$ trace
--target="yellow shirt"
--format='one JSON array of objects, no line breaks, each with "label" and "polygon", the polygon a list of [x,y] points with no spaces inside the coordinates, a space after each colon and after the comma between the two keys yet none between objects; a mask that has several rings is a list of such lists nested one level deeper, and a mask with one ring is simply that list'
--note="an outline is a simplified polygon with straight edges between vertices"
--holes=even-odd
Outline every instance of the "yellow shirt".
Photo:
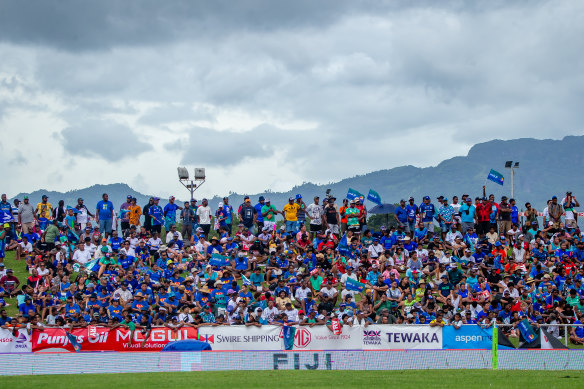
[{"label": "yellow shirt", "polygon": [[52,203],[43,203],[41,202],[37,204],[37,212],[39,217],[42,218],[51,219],[52,217],[52,212],[53,208],[51,204]]},{"label": "yellow shirt", "polygon": [[287,203],[283,208],[283,212],[285,213],[285,217],[287,221],[289,221],[293,222],[298,220],[297,217],[297,212],[300,208],[300,205],[296,203],[291,204]]}]

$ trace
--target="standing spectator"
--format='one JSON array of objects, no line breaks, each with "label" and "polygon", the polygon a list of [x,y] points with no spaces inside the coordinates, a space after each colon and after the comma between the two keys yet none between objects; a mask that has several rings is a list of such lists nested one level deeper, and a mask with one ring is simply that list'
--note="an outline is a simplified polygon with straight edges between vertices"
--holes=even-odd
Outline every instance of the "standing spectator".
[{"label": "standing spectator", "polygon": [[154,203],[153,197],[150,197],[149,202],[144,206],[142,210],[142,214],[144,215],[144,226],[146,230],[146,231],[151,232],[152,230],[152,218],[150,214],[149,213],[150,207],[155,204]]},{"label": "standing spectator", "polygon": [[560,225],[561,219],[562,214],[563,216],[563,211],[561,207],[558,203],[557,196],[553,195],[551,202],[548,205],[548,207],[549,221],[553,223],[553,226],[556,228]]},{"label": "standing spectator", "polygon": [[434,228],[433,221],[435,212],[435,208],[431,201],[429,196],[425,196],[423,199],[423,203],[419,206],[419,211],[421,215],[421,220],[423,223],[425,229],[427,229],[429,236],[433,236],[434,232]]},{"label": "standing spectator", "polygon": [[127,231],[130,229],[130,214],[129,209],[133,197],[130,195],[128,195],[125,202],[120,206],[120,225],[123,237],[124,235],[125,237]]},{"label": "standing spectator", "polygon": [[355,207],[360,211],[359,218],[360,231],[365,231],[367,227],[367,218],[366,220],[367,214],[367,210],[360,198],[355,198]]},{"label": "standing spectator", "polygon": [[576,198],[572,194],[572,192],[567,192],[566,197],[562,200],[562,204],[564,209],[565,215],[565,223],[566,227],[571,228],[577,228],[577,221],[576,214],[574,210],[575,207],[579,207],[580,205]]},{"label": "standing spectator", "polygon": [[410,234],[408,219],[408,215],[406,207],[406,203],[404,199],[402,199],[401,198],[399,206],[395,208],[394,215],[393,215],[397,223],[397,225],[402,227],[406,233]]},{"label": "standing spectator", "polygon": [[301,226],[305,224],[306,220],[306,205],[304,202],[301,194],[297,194],[295,198],[296,204],[298,205],[297,216],[297,231]]},{"label": "standing spectator", "polygon": [[13,221],[12,212],[12,208],[11,204],[7,201],[7,196],[6,194],[2,194],[0,204],[0,222],[3,223],[10,223]]},{"label": "standing spectator", "polygon": [[196,214],[198,218],[198,222],[203,231],[205,238],[208,238],[211,226],[212,216],[211,209],[208,204],[208,201],[205,197],[202,201],[202,205],[197,208]]},{"label": "standing spectator", "polygon": [[265,204],[265,200],[264,196],[260,196],[258,200],[258,202],[254,207],[256,212],[254,213],[257,215],[256,218],[257,231],[258,233],[263,230],[264,224],[264,219],[261,210]]},{"label": "standing spectator", "polygon": [[81,227],[81,229],[85,229],[87,225],[89,222],[89,217],[93,217],[94,215],[90,213],[88,208],[84,205],[84,199],[82,198],[78,198],[78,204],[74,207],[77,211],[77,223],[79,223]]},{"label": "standing spectator", "polygon": [[48,197],[47,195],[43,195],[40,203],[38,203],[35,211],[35,215],[40,222],[41,217],[42,218],[46,220],[50,220],[52,217],[53,209],[51,203],[48,202]]},{"label": "standing spectator", "polygon": [[[322,230],[323,221],[326,223],[324,219],[324,211],[323,207],[319,203],[319,196],[314,196],[314,202],[307,207],[306,211],[310,219],[310,239],[312,240],[314,237],[314,235],[320,233]],[[338,220],[335,221],[338,223]],[[336,209],[335,212],[336,215]]]},{"label": "standing spectator", "polygon": [[59,200],[58,205],[53,211],[53,219],[57,219],[58,221],[62,223],[64,219],[67,215],[67,209],[65,205],[64,200]]},{"label": "standing spectator", "polygon": [[110,235],[113,229],[114,208],[113,203],[109,201],[108,193],[104,193],[102,196],[102,200],[97,203],[96,210],[96,221],[98,224],[100,233],[105,235],[106,239]]},{"label": "standing spectator", "polygon": [[18,212],[18,222],[21,224],[23,233],[26,234],[32,233],[34,224],[34,207],[30,204],[28,196],[24,196],[23,202],[19,205]]},{"label": "standing spectator", "polygon": [[153,203],[150,207],[148,213],[151,218],[151,232],[156,232],[159,236],[162,230],[162,226],[164,223],[163,209],[159,205],[159,200],[158,196],[153,198]]},{"label": "standing spectator", "polygon": [[477,227],[477,232],[479,236],[483,237],[489,232],[490,228],[490,220],[491,206],[486,197],[482,197],[481,202],[476,208],[478,224]]},{"label": "standing spectator", "polygon": [[340,234],[344,234],[347,230],[347,221],[346,214],[345,214],[349,204],[349,200],[345,198],[344,200],[343,198],[343,204],[338,210],[338,211],[340,218]]},{"label": "standing spectator", "polygon": [[128,209],[129,217],[129,221],[130,227],[134,226],[138,229],[140,226],[140,218],[142,214],[142,210],[140,206],[136,204],[138,203],[136,198],[132,198],[130,205]]},{"label": "standing spectator", "polygon": [[501,202],[499,205],[499,232],[501,236],[506,236],[508,231],[510,230],[512,225],[511,220],[511,211],[512,213],[511,205],[507,201],[507,197],[502,195]]},{"label": "standing spectator", "polygon": [[248,228],[251,233],[253,234],[254,225],[257,219],[257,212],[256,208],[252,206],[249,196],[245,196],[244,201],[240,206],[238,211],[239,215],[240,223],[242,223],[244,227]]},{"label": "standing spectator", "polygon": [[265,204],[261,210],[262,217],[264,218],[264,227],[267,227],[271,234],[274,232],[276,227],[276,215],[281,212],[276,209],[275,206],[271,205],[271,199],[265,199]]},{"label": "standing spectator", "polygon": [[189,241],[193,233],[193,225],[196,220],[195,210],[191,209],[189,202],[185,202],[184,207],[181,212],[180,216],[182,224],[182,234],[185,240],[185,241]]},{"label": "standing spectator", "polygon": [[[448,199],[443,197],[441,200],[442,201],[442,205],[439,209],[437,214],[441,229],[442,237],[443,241],[445,239],[446,235],[450,230],[450,227],[454,225],[454,208],[448,203]],[[464,230],[463,233],[464,234],[466,230]]]},{"label": "standing spectator", "polygon": [[[335,203],[336,197],[329,197],[323,211],[324,212],[323,219],[325,223],[325,227],[330,230],[332,234],[334,234],[338,236],[341,232],[340,226],[342,225],[342,220],[340,216],[339,212]],[[346,223],[346,215],[345,217],[345,225]]]},{"label": "standing spectator", "polygon": [[286,232],[296,234],[298,227],[298,221],[297,212],[299,208],[298,203],[293,202],[295,201],[294,197],[290,197],[288,203],[284,206],[282,211],[286,224]]},{"label": "standing spectator", "polygon": [[470,196],[465,199],[465,203],[460,206],[461,221],[462,225],[461,227],[461,231],[464,236],[470,227],[474,229],[474,225],[476,220],[476,207],[472,203],[472,199]]},{"label": "standing spectator", "polygon": [[176,223],[176,210],[180,210],[184,209],[176,204],[175,203],[175,197],[170,195],[169,202],[164,208],[164,220],[165,230],[167,231],[169,230],[171,225],[175,225]]},{"label": "standing spectator", "polygon": [[419,213],[419,209],[417,205],[415,204],[415,200],[412,196],[408,200],[408,204],[406,205],[407,219],[408,224],[410,233],[410,238],[413,238],[417,217]]},{"label": "standing spectator", "polygon": [[223,200],[223,204],[224,204],[223,208],[225,213],[226,218],[225,222],[227,227],[227,231],[231,236],[232,232],[232,225],[233,219],[232,221],[233,215],[233,208],[229,203],[229,198],[224,196]]}]

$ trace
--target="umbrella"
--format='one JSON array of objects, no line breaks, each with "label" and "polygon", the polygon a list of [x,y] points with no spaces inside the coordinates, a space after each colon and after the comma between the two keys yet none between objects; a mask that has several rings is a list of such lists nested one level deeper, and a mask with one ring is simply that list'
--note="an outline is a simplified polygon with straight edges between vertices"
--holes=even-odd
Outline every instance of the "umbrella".
[{"label": "umbrella", "polygon": [[396,206],[392,204],[382,204],[374,207],[368,210],[367,212],[371,214],[393,214],[396,208]]},{"label": "umbrella", "polygon": [[385,214],[386,216],[386,224],[389,224],[389,217],[386,215],[393,214],[396,208],[394,204],[387,204],[384,204],[378,205],[368,210],[368,214]]}]

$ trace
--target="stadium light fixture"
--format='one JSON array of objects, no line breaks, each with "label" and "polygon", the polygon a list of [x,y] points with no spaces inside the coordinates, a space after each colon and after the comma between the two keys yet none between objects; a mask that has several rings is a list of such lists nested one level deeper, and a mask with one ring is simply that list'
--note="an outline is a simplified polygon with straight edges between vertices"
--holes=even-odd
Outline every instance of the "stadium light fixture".
[{"label": "stadium light fixture", "polygon": [[189,175],[187,168],[183,167],[177,167],[178,177],[179,177],[179,181],[190,193],[190,197],[191,201],[194,197],[195,190],[199,188],[205,181],[206,178],[205,173],[205,168],[194,168],[194,180],[190,180]]}]

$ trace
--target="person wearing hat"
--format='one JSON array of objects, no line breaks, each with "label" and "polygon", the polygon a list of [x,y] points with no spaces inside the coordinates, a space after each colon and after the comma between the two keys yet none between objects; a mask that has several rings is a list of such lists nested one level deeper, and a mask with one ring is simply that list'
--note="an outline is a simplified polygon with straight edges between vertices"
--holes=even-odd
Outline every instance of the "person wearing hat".
[{"label": "person wearing hat", "polygon": [[220,201],[217,205],[217,209],[215,213],[215,226],[214,226],[216,230],[219,234],[220,235],[219,231],[223,226],[223,230],[227,230],[227,226],[226,219],[227,221],[227,216],[224,210],[224,203]]},{"label": "person wearing hat", "polygon": [[42,195],[41,202],[38,203],[35,210],[35,217],[40,223],[40,219],[50,220],[52,219],[53,209],[52,205],[48,201],[48,196],[46,195]]},{"label": "person wearing hat", "polygon": [[271,200],[269,198],[265,198],[264,204],[259,212],[262,216],[263,219],[264,227],[268,227],[268,231],[274,232],[276,227],[276,216],[278,213],[282,214],[282,212],[278,211],[275,206],[271,204]]},{"label": "person wearing hat", "polygon": [[122,231],[122,236],[126,236],[127,231],[129,231],[130,227],[130,217],[129,208],[131,205],[132,197],[133,199],[132,195],[127,195],[126,200],[125,202],[121,204],[120,209],[119,216],[120,214],[120,227]]},{"label": "person wearing hat", "polygon": [[254,207],[256,212],[255,212],[257,216],[256,219],[256,224],[257,232],[259,235],[259,232],[263,230],[264,226],[264,218],[262,213],[262,209],[265,205],[265,197],[263,196],[259,196],[258,201],[258,202]]},{"label": "person wearing hat", "polygon": [[0,278],[0,285],[4,290],[9,297],[16,296],[19,292],[20,281],[13,273],[12,269],[8,268],[6,271],[6,275]]},{"label": "person wearing hat", "polygon": [[442,204],[437,213],[438,219],[441,229],[441,234],[443,241],[446,237],[446,235],[450,230],[451,226],[457,227],[454,222],[454,208],[448,203],[448,199],[442,196],[441,202]]},{"label": "person wearing hat", "polygon": [[290,234],[296,234],[298,229],[298,212],[301,206],[296,202],[294,197],[290,197],[288,203],[282,208],[282,213],[286,222],[286,232]]},{"label": "person wearing hat", "polygon": [[[346,224],[346,217],[341,216],[341,210],[344,216],[347,209],[346,204],[338,210],[335,201],[336,197],[332,196],[328,198],[324,208],[322,217],[323,227],[329,230],[337,236],[345,231],[347,227]],[[344,231],[340,231],[344,228]]]},{"label": "person wearing hat", "polygon": [[506,196],[502,196],[498,209],[499,228],[499,232],[502,237],[507,236],[507,232],[511,229],[512,225],[511,218],[512,209],[510,204],[508,203],[508,199]]}]

